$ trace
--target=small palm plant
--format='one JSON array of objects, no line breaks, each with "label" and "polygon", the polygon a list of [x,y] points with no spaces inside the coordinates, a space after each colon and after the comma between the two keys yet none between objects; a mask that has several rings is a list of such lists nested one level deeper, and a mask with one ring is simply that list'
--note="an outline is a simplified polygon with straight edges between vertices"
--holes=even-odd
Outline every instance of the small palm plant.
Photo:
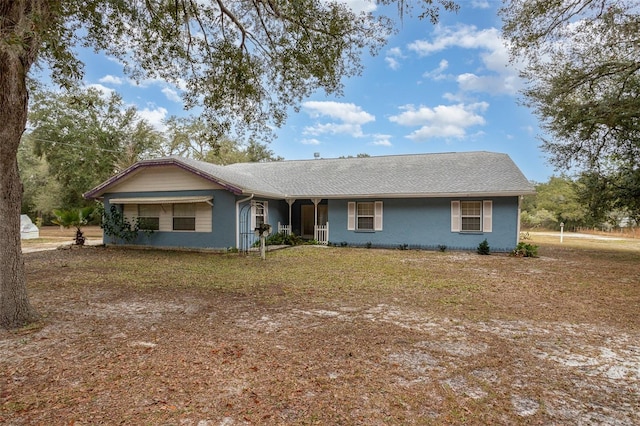
[{"label": "small palm plant", "polygon": [[52,222],[65,228],[76,227],[75,245],[83,246],[86,240],[80,227],[86,225],[93,215],[95,208],[92,206],[88,206],[83,208],[66,210],[60,209],[53,210],[55,218]]}]

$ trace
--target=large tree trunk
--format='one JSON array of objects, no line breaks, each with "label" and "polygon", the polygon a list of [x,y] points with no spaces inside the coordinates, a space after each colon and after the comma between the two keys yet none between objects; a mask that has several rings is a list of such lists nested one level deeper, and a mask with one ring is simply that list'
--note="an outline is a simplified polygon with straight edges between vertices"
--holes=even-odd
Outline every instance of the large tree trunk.
[{"label": "large tree trunk", "polygon": [[0,41],[0,326],[6,328],[16,328],[32,321],[37,317],[27,298],[25,270],[20,241],[20,218],[22,191],[17,162],[17,151],[27,118],[28,96],[26,85],[26,74],[35,57],[33,47],[29,42],[36,43],[33,39],[23,39],[23,46],[6,41],[12,35],[19,35],[23,32],[25,20],[25,10],[32,9],[28,1],[2,1],[0,3],[0,35],[7,38]]}]

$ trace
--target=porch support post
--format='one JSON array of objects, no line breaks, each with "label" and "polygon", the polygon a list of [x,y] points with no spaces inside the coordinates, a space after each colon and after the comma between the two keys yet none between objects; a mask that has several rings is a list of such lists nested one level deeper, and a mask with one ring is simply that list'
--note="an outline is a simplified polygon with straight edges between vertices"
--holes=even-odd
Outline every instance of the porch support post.
[{"label": "porch support post", "polygon": [[289,220],[288,225],[289,223],[289,229],[291,233],[292,219],[292,206],[296,199],[290,198],[286,198],[286,202],[288,203],[289,209]]},{"label": "porch support post", "polygon": [[321,200],[320,198],[312,198],[311,201],[313,202],[314,206],[314,239],[317,238],[317,234],[318,216],[318,205]]}]

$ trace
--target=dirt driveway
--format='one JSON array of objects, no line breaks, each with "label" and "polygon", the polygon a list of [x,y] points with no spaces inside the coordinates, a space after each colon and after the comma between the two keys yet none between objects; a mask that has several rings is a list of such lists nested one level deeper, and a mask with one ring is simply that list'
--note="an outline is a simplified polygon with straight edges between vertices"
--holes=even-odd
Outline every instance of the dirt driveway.
[{"label": "dirt driveway", "polygon": [[0,332],[0,423],[13,425],[36,424],[176,424],[180,425],[319,424],[397,425],[412,424],[525,424],[640,425],[640,275],[638,250],[588,249],[567,245],[542,245],[540,259],[526,259],[458,253],[301,247],[272,253],[265,263],[255,256],[120,250],[107,248],[39,252],[26,255],[32,301],[43,316],[43,323],[15,333]]}]

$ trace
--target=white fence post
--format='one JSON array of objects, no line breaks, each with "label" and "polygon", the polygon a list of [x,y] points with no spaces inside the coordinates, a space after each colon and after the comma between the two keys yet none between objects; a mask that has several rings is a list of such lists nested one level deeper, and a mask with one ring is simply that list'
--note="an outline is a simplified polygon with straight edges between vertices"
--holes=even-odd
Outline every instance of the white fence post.
[{"label": "white fence post", "polygon": [[316,225],[314,228],[314,238],[317,242],[321,244],[326,245],[328,244],[329,234],[329,223],[327,222],[324,226],[320,225]]},{"label": "white fence post", "polygon": [[283,225],[279,222],[277,223],[278,227],[278,233],[282,233],[283,234],[286,236],[290,235],[291,231],[291,229],[290,225]]}]

